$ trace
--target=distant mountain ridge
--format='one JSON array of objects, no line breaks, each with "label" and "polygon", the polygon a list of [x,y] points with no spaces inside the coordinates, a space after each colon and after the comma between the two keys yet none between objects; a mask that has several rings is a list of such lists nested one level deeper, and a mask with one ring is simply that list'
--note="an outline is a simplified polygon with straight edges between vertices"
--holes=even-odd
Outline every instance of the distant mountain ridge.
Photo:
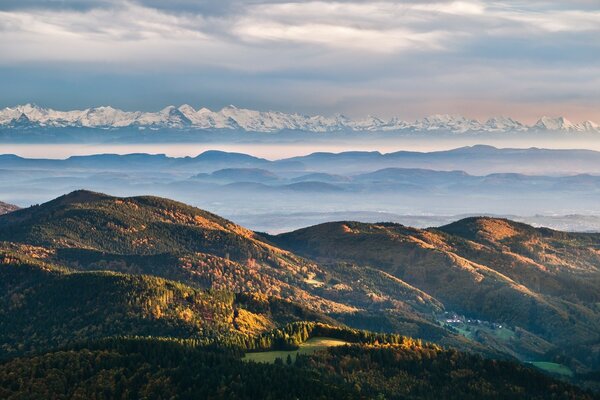
[{"label": "distant mountain ridge", "polygon": [[3,214],[9,213],[10,212],[15,211],[19,209],[19,207],[11,204],[5,203],[0,201],[0,215]]},{"label": "distant mountain ridge", "polygon": [[0,128],[22,129],[39,127],[66,128],[72,127],[114,129],[126,128],[151,129],[177,129],[245,131],[249,132],[272,133],[283,131],[302,131],[319,133],[336,132],[389,132],[398,131],[466,133],[471,132],[497,133],[516,132],[563,132],[600,133],[600,126],[592,121],[574,123],[563,117],[541,117],[534,125],[528,125],[506,116],[492,117],[484,122],[458,115],[438,114],[425,117],[412,122],[406,121],[396,117],[385,119],[369,116],[365,118],[353,119],[340,114],[329,116],[316,115],[310,116],[297,113],[286,113],[275,111],[259,111],[235,107],[231,105],[215,111],[204,108],[196,109],[186,104],[177,107],[169,106],[157,112],[126,111],[107,106],[89,108],[81,110],[60,111],[31,104],[26,104],[0,109]]}]

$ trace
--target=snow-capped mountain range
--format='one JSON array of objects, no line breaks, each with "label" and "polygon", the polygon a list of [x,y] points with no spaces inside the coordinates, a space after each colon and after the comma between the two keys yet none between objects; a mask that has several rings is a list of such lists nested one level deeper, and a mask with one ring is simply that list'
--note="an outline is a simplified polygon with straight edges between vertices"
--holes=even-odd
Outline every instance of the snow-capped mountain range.
[{"label": "snow-capped mountain range", "polygon": [[30,104],[0,109],[0,128],[63,127],[77,127],[113,129],[131,127],[155,129],[163,128],[209,130],[238,130],[242,131],[272,133],[287,130],[314,132],[338,132],[342,131],[371,132],[400,131],[408,130],[429,132],[433,131],[461,133],[472,132],[552,131],[571,132],[589,132],[600,133],[600,126],[593,122],[573,123],[563,117],[552,118],[542,117],[533,125],[526,125],[508,117],[493,117],[484,122],[455,115],[433,115],[411,122],[395,118],[385,120],[372,116],[362,119],[353,119],[340,115],[328,117],[318,115],[312,116],[271,111],[264,112],[228,106],[218,111],[212,111],[206,108],[195,109],[187,104],[179,107],[169,106],[157,112],[125,111],[108,106],[68,111],[59,111]]}]

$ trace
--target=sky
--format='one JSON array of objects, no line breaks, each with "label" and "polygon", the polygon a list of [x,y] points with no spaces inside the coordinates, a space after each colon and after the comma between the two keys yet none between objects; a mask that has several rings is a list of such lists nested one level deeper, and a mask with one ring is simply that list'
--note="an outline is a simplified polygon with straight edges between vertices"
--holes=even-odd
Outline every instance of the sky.
[{"label": "sky", "polygon": [[600,119],[600,0],[516,1],[349,1],[204,0],[0,0],[0,107],[32,102],[48,107],[67,109],[109,105],[125,109],[155,111],[173,103],[218,109],[229,104],[254,109],[329,115],[339,112],[353,117],[371,115],[412,119],[438,113],[460,114],[481,120],[494,115],[508,115],[528,123],[543,115],[563,115],[574,121]]}]

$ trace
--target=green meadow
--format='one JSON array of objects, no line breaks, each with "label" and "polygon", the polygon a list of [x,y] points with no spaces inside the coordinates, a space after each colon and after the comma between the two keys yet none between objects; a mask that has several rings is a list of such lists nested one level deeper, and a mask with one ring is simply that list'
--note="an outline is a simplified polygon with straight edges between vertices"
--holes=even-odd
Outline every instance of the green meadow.
[{"label": "green meadow", "polygon": [[574,375],[571,369],[564,365],[556,363],[548,362],[532,362],[530,363],[538,368],[550,373],[571,377]]},{"label": "green meadow", "polygon": [[274,363],[277,358],[281,358],[284,362],[289,354],[294,359],[297,354],[311,354],[317,351],[332,347],[345,345],[350,343],[341,340],[323,337],[316,337],[308,340],[300,345],[298,350],[286,351],[276,351],[256,352],[246,353],[243,359],[245,361],[251,361],[265,363]]}]

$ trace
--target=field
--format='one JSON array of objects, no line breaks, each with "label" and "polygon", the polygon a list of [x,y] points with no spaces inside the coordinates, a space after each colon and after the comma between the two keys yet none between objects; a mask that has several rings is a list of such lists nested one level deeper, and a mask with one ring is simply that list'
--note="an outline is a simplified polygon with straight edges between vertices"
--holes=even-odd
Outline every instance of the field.
[{"label": "field", "polygon": [[532,362],[530,363],[538,368],[550,373],[571,377],[573,376],[573,372],[567,366],[560,364],[549,362]]},{"label": "field", "polygon": [[297,354],[311,354],[317,351],[332,347],[345,345],[350,343],[341,340],[323,337],[316,337],[308,340],[300,345],[299,350],[287,351],[276,351],[258,352],[246,353],[243,360],[248,361],[252,361],[266,363],[273,363],[277,358],[281,358],[284,362],[289,354],[294,359]]},{"label": "field", "polygon": [[[464,336],[470,339],[476,339],[478,332],[482,332],[492,336],[501,341],[509,341],[515,337],[515,331],[505,326],[501,327],[494,328],[481,324],[470,323],[464,322],[465,323],[453,324],[449,325],[459,333]],[[443,320],[439,320],[439,321],[443,323]]]}]

